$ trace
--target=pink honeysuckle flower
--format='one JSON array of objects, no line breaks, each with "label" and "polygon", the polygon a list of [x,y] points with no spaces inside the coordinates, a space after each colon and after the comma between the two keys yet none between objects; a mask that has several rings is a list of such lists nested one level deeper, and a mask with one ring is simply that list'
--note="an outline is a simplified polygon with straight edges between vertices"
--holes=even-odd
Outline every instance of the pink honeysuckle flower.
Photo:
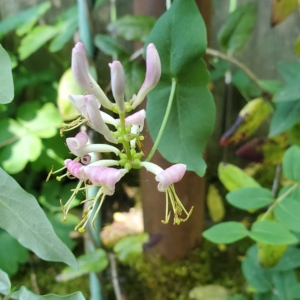
[{"label": "pink honeysuckle flower", "polygon": [[81,162],[85,165],[89,164],[91,161],[91,155],[87,154],[81,157]]},{"label": "pink honeysuckle flower", "polygon": [[[138,131],[140,132],[143,130],[145,118],[146,118],[146,112],[143,108],[142,110],[138,111],[135,113],[125,118],[125,124],[128,125],[136,125],[140,128],[139,129]],[[116,119],[117,123],[120,124],[120,119]]]},{"label": "pink honeysuckle flower", "polygon": [[149,92],[155,87],[159,80],[161,75],[161,64],[158,52],[154,44],[150,43],[147,47],[146,54],[146,76],[141,88],[136,96],[133,101],[132,107],[133,109],[137,107],[144,99]]},{"label": "pink honeysuckle flower", "polygon": [[[176,193],[174,186],[174,183],[180,181],[183,177],[186,171],[186,165],[182,164],[177,164],[173,165],[165,170],[153,163],[149,162],[142,162],[141,165],[151,172],[156,175],[155,179],[159,182],[158,185],[158,191],[166,193],[166,207],[165,220],[162,220],[162,223],[166,224],[169,220],[171,211],[168,213],[168,201],[170,201],[173,210],[174,216],[174,224],[179,224],[186,221],[190,216],[194,207],[191,208],[189,212],[184,207]],[[182,213],[186,214],[186,218],[181,218]]]},{"label": "pink honeysuckle flower", "polygon": [[119,149],[110,145],[102,144],[87,144],[88,142],[88,137],[86,133],[84,132],[80,132],[73,138],[67,138],[66,141],[68,147],[71,152],[75,155],[79,157],[83,156],[91,152],[112,152],[116,154],[117,156],[120,152]]},{"label": "pink honeysuckle flower", "polygon": [[[117,169],[105,167],[97,166],[85,166],[85,172],[89,180],[95,185],[100,185],[101,187],[98,192],[94,199],[91,200],[92,202],[84,212],[83,218],[79,224],[74,228],[82,233],[85,231],[85,227],[93,213],[96,207],[96,204],[99,198],[100,198],[99,204],[95,212],[91,222],[94,229],[94,223],[97,217],[103,203],[106,195],[112,195],[115,190],[115,184],[129,171],[126,169]],[[83,201],[85,202],[90,201],[88,199]]]},{"label": "pink honeysuckle flower", "polygon": [[86,96],[85,97],[86,109],[89,120],[94,129],[100,133],[104,136],[106,140],[112,143],[118,143],[117,139],[114,137],[108,127],[103,120],[97,106],[98,106],[97,103],[96,98],[92,95],[88,95]]},{"label": "pink honeysuckle flower", "polygon": [[112,92],[118,108],[119,112],[124,112],[125,108],[124,104],[125,84],[125,77],[124,70],[121,63],[118,61],[113,61],[113,62],[109,64],[109,65],[111,72],[111,84]]},{"label": "pink honeysuckle flower", "polygon": [[93,94],[102,105],[110,110],[112,108],[112,104],[99,86],[93,78],[89,72],[88,68],[88,64],[84,47],[82,43],[78,42],[75,46],[72,51],[72,69],[73,75],[75,79],[79,86],[89,94]]}]

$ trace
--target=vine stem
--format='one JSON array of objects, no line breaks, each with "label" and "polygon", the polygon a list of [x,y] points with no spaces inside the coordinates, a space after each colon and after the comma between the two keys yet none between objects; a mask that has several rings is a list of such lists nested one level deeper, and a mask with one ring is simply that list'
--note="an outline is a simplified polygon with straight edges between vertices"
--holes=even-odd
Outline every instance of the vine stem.
[{"label": "vine stem", "polygon": [[263,88],[259,82],[259,78],[245,65],[239,61],[232,57],[217,50],[209,48],[206,49],[206,54],[212,56],[221,58],[230,62],[234,64],[244,71],[256,84],[261,90],[269,94],[269,90],[268,92],[265,88]]},{"label": "vine stem", "polygon": [[161,126],[154,144],[148,156],[145,161],[150,161],[152,158],[157,148],[163,134],[169,116],[173,101],[175,93],[177,82],[175,78],[172,78],[172,83],[170,95],[168,102],[167,108],[162,122]]},{"label": "vine stem", "polygon": [[264,214],[260,220],[261,221],[266,220],[267,218],[272,212],[275,206],[281,202],[283,200],[299,186],[298,182],[297,184],[296,182],[294,185],[289,188],[286,192],[276,199],[273,203]]}]

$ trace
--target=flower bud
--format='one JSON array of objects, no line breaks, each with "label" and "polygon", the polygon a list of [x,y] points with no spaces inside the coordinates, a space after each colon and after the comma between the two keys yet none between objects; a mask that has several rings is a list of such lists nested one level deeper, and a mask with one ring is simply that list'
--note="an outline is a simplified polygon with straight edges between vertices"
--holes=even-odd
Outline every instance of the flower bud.
[{"label": "flower bud", "polygon": [[111,70],[111,86],[113,95],[119,110],[119,112],[124,112],[125,108],[124,104],[125,84],[125,77],[124,70],[121,63],[118,61],[113,61],[113,62],[109,64],[109,66]]},{"label": "flower bud", "polygon": [[155,87],[159,80],[161,75],[161,64],[158,52],[154,44],[150,43],[147,47],[146,54],[146,75],[145,80],[141,88],[138,93],[133,102],[132,107],[135,108],[141,103],[149,92]]}]

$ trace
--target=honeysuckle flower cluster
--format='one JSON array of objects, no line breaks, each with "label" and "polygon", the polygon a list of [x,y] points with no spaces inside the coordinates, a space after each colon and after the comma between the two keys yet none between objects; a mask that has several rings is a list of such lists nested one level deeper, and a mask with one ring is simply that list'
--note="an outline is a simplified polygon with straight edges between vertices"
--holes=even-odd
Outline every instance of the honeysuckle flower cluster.
[{"label": "honeysuckle flower cluster", "polygon": [[[133,168],[138,169],[143,167],[154,174],[158,185],[158,191],[166,193],[166,210],[163,222],[168,224],[172,210],[174,215],[174,224],[179,224],[187,220],[192,213],[193,207],[187,211],[175,192],[174,183],[180,181],[185,173],[187,167],[183,164],[176,164],[164,170],[154,163],[142,161],[144,154],[142,143],[144,138],[141,134],[146,116],[144,108],[126,117],[126,113],[131,112],[144,100],[146,96],[157,84],[161,75],[161,65],[159,56],[154,44],[149,44],[146,53],[146,76],[141,88],[129,101],[125,101],[125,77],[122,65],[118,60],[109,64],[111,75],[111,88],[115,103],[111,102],[90,74],[88,68],[88,64],[83,44],[77,42],[72,52],[72,72],[77,83],[87,93],[83,95],[69,95],[70,100],[79,113],[79,117],[75,120],[68,124],[63,124],[61,135],[66,131],[76,128],[85,123],[92,128],[102,134],[107,141],[115,145],[105,144],[94,144],[90,143],[88,136],[85,132],[80,132],[74,137],[66,138],[66,144],[72,154],[77,156],[73,159],[65,159],[65,167],[55,172],[66,169],[66,173],[56,179],[60,180],[65,176],[79,181],[71,196],[65,204],[61,203],[64,216],[63,221],[67,220],[68,213],[76,196],[79,191],[86,190],[92,186],[99,186],[99,190],[95,197],[81,201],[87,204],[80,223],[74,228],[80,232],[84,232],[87,224],[90,219],[93,226],[106,196],[114,193],[116,183]],[[113,153],[116,159],[103,159],[92,162],[90,153],[101,153]],[[109,114],[102,111],[102,107],[118,114],[120,118],[116,119]],[[117,147],[119,143],[122,147]]]}]

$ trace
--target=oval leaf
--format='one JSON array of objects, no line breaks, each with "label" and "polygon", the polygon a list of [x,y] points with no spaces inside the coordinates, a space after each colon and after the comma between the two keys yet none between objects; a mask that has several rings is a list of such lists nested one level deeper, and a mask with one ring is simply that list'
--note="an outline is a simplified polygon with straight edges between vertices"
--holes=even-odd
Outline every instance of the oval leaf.
[{"label": "oval leaf", "polygon": [[253,209],[258,209],[264,207],[268,205],[273,201],[273,197],[271,191],[267,189],[258,187],[248,187],[250,188],[245,188],[236,190],[229,193],[226,196],[227,201],[232,205],[238,208],[246,210]]},{"label": "oval leaf", "polygon": [[277,204],[274,209],[274,213],[275,217],[279,222],[283,224],[289,229],[298,232],[300,232],[300,203],[292,198],[285,198],[285,199]]},{"label": "oval leaf", "polygon": [[248,231],[245,226],[241,223],[237,222],[223,222],[214,226],[203,232],[203,236],[207,239],[215,243],[221,244],[225,244],[232,243],[245,237],[248,236]]},{"label": "oval leaf", "polygon": [[262,221],[256,221],[253,225],[250,232],[249,237],[258,242],[274,245],[293,244],[297,243],[297,238],[283,225],[277,222],[266,220]]},{"label": "oval leaf", "polygon": [[165,114],[171,90],[172,78],[176,81],[175,93],[169,117],[163,134],[159,144],[158,149],[165,159],[173,163],[181,162],[187,165],[188,170],[194,171],[202,177],[207,167],[201,155],[213,130],[215,115],[215,109],[212,96],[208,88],[209,76],[204,62],[201,57],[205,54],[206,44],[206,32],[204,23],[194,0],[175,0],[170,8],[156,23],[146,42],[146,46],[150,43],[154,43],[159,53],[162,65],[162,75],[160,81],[154,90],[149,93],[147,103],[147,119],[149,129],[152,139],[156,139]]},{"label": "oval leaf", "polygon": [[5,295],[7,295],[10,291],[11,285],[10,280],[8,276],[5,272],[0,269],[0,294]]},{"label": "oval leaf", "polygon": [[4,104],[8,103],[12,101],[14,96],[14,88],[12,74],[12,68],[11,61],[9,56],[2,46],[1,44],[0,46],[0,64],[1,68],[0,77],[0,104]]},{"label": "oval leaf", "polygon": [[284,155],[283,162],[283,172],[285,177],[290,180],[300,182],[300,149],[298,146],[294,145],[287,150]]},{"label": "oval leaf", "polygon": [[226,188],[229,191],[233,191],[241,188],[250,187],[260,187],[260,184],[256,181],[254,179],[241,169],[236,166],[222,162],[219,165],[218,170],[218,174],[219,178],[222,183]]},{"label": "oval leaf", "polygon": [[77,268],[75,257],[67,247],[56,235],[51,224],[46,217],[45,214],[34,197],[23,190],[14,179],[7,174],[0,168],[0,226],[9,232],[14,237],[25,247],[33,251],[36,255],[45,260],[52,261],[58,261],[63,262],[75,268]]},{"label": "oval leaf", "polygon": [[213,222],[219,222],[223,219],[225,214],[225,210],[222,198],[220,195],[218,190],[215,185],[211,184],[209,187],[207,195],[207,205],[209,212],[209,214]]},{"label": "oval leaf", "polygon": [[96,250],[80,256],[80,257],[77,258],[78,268],[78,270],[74,270],[73,268],[68,267],[63,270],[61,274],[59,274],[56,278],[57,281],[67,281],[91,272],[100,272],[104,270],[107,266],[108,265],[108,261],[106,253],[103,249],[98,249]]}]

